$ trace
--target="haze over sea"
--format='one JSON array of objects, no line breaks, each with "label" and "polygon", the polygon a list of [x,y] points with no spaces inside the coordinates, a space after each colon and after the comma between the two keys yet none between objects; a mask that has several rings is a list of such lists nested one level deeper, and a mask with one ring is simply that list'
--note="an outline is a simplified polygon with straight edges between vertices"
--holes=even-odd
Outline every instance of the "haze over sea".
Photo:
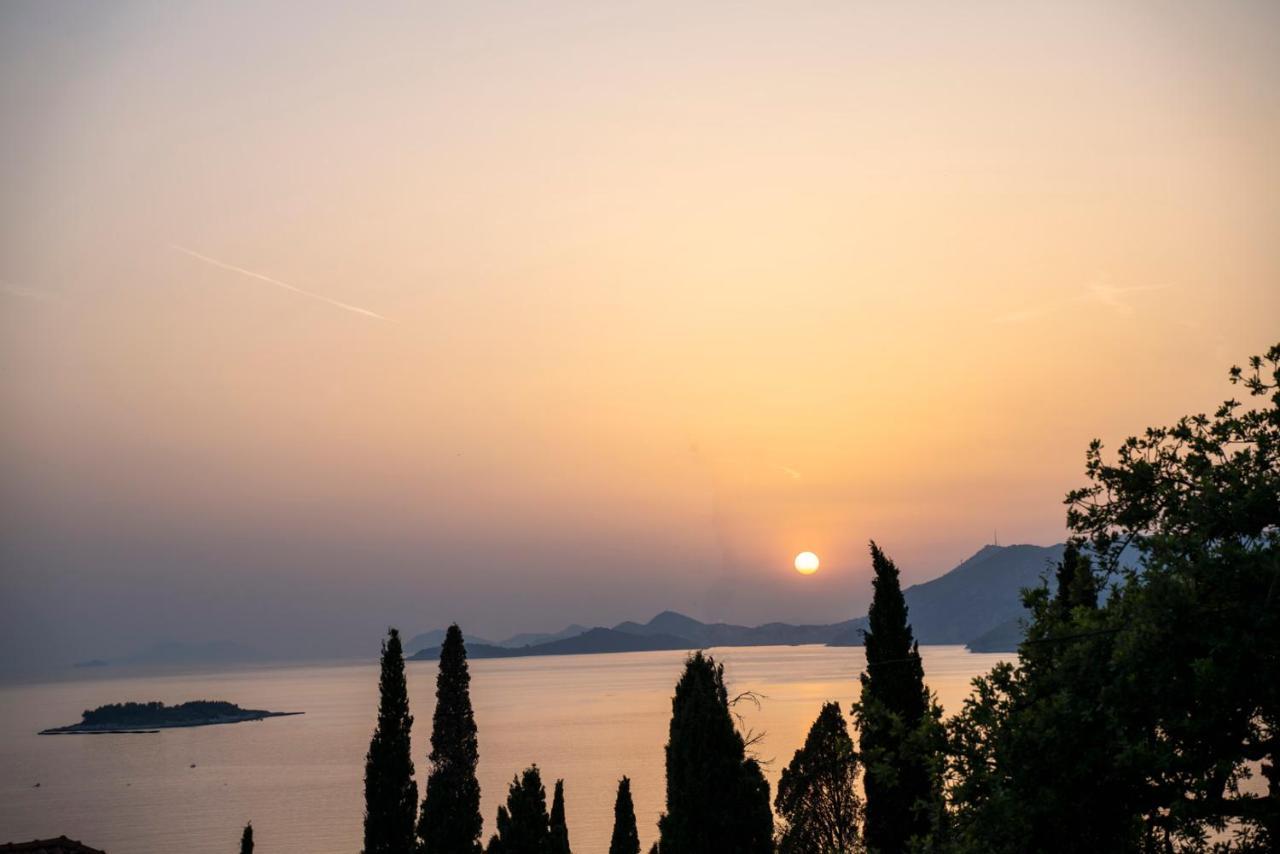
[{"label": "haze over sea", "polygon": [[[250,669],[215,673],[84,680],[0,687],[0,836],[12,840],[66,834],[116,854],[151,851],[225,852],[234,848],[240,826],[252,819],[259,845],[275,854],[317,854],[360,850],[363,761],[376,716],[378,667],[370,663]],[[534,761],[542,768],[547,786],[564,777],[571,842],[579,854],[607,851],[617,779],[630,775],[643,848],[652,844],[664,799],[664,751],[673,690],[685,653],[664,652],[472,660],[472,694],[480,736],[480,778],[486,838],[512,775]],[[825,700],[838,700],[845,711],[857,693],[857,676],[865,660],[861,647],[798,646],[714,649],[713,654],[725,663],[731,695],[750,690],[762,697],[758,710],[750,701],[737,704],[742,726],[764,736],[755,747],[773,787]],[[108,702],[160,699],[170,703],[201,698],[226,699],[247,707],[307,713],[263,722],[162,731],[158,734],[39,737],[38,729],[77,721],[82,710]],[[973,677],[989,670],[1003,655],[975,655],[958,646],[922,646],[927,680],[949,714],[959,709]],[[410,662],[407,675],[414,719],[414,755],[419,785],[424,784],[437,667],[431,662]]]}]

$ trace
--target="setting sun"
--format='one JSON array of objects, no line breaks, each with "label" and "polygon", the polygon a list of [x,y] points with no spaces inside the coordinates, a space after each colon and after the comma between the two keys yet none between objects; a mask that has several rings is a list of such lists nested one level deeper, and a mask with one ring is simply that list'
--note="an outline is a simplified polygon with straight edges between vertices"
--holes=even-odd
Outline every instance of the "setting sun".
[{"label": "setting sun", "polygon": [[818,556],[814,553],[809,551],[805,551],[800,553],[795,557],[794,564],[796,570],[802,574],[809,575],[815,573],[818,569],[820,564]]}]

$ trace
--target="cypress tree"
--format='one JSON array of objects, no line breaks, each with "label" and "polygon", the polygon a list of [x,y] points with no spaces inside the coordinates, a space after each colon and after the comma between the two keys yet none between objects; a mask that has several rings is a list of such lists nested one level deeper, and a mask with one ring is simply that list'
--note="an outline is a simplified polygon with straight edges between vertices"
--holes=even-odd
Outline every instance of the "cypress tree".
[{"label": "cypress tree", "polygon": [[421,854],[478,854],[481,850],[482,819],[480,813],[480,789],[476,774],[478,759],[477,729],[469,695],[469,675],[463,638],[459,627],[455,624],[449,627],[441,651],[429,760],[431,767],[427,782],[418,827]]},{"label": "cypress tree", "polygon": [[609,854],[641,854],[629,777],[623,776],[619,783],[614,810],[615,815]]},{"label": "cypress tree", "polygon": [[406,854],[414,850],[414,824],[417,805],[417,794],[409,733],[413,722],[409,707],[401,642],[397,629],[391,628],[382,646],[379,707],[377,723],[366,757],[365,784],[364,853],[369,854]]},{"label": "cypress tree", "polygon": [[497,818],[497,833],[490,842],[489,850],[491,854],[552,854],[550,819],[547,810],[545,789],[542,783],[539,770],[535,763],[513,779],[510,785],[506,805],[499,807]]},{"label": "cypress tree", "polygon": [[860,849],[859,834],[862,806],[856,787],[858,760],[845,720],[838,703],[825,703],[804,744],[781,775],[775,806],[787,825],[779,837],[779,854],[849,854]]},{"label": "cypress tree", "polygon": [[1089,557],[1081,552],[1076,541],[1071,539],[1065,546],[1062,558],[1057,567],[1056,574],[1057,589],[1054,597],[1055,607],[1054,615],[1060,619],[1069,619],[1074,608],[1082,606],[1091,610],[1097,608],[1098,589]]},{"label": "cypress tree", "polygon": [[254,845],[253,832],[251,822],[246,824],[241,836],[240,850],[241,854],[253,854]]},{"label": "cypress tree", "polygon": [[563,787],[563,779],[558,779],[555,784],[553,802],[549,818],[550,846],[551,854],[571,854],[568,832],[565,816],[565,811]]},{"label": "cypress tree", "polygon": [[746,757],[745,742],[734,726],[723,677],[723,667],[698,651],[689,657],[673,698],[669,740],[666,746],[666,811],[659,821],[660,854],[701,854],[716,851],[750,854],[772,851],[772,813],[769,802],[769,787],[757,762]]},{"label": "cypress tree", "polygon": [[938,808],[937,760],[921,747],[932,740],[921,735],[934,721],[917,644],[914,639],[896,565],[872,542],[870,546],[874,572],[873,599],[869,612],[869,627],[864,634],[867,665],[861,676],[861,698],[855,709],[859,732],[859,744],[865,766],[865,840],[868,851],[890,854],[907,850],[912,839],[923,840],[931,833]]}]

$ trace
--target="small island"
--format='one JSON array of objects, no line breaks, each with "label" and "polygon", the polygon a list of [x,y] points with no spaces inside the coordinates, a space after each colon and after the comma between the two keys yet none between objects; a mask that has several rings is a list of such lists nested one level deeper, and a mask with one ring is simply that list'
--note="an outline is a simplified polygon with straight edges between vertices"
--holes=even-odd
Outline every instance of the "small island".
[{"label": "small island", "polygon": [[157,701],[143,703],[131,702],[104,705],[92,710],[84,710],[81,723],[40,731],[40,735],[74,734],[153,733],[165,728],[190,727],[255,721],[271,717],[298,715],[302,712],[275,712],[263,710],[243,709],[236,704],[224,701],[197,700],[170,706]]}]

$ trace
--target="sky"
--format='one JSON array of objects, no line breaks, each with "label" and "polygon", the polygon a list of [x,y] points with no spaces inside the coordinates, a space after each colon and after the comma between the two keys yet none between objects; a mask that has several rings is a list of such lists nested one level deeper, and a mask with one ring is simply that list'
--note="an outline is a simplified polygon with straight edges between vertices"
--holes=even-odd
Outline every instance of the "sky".
[{"label": "sky", "polygon": [[[387,624],[414,633],[455,621],[481,637],[648,618],[665,607],[712,620],[829,622],[863,614],[870,597],[869,538],[897,559],[905,585],[936,577],[990,542],[1051,544],[1065,537],[1063,494],[1083,482],[1084,451],[1227,398],[1226,368],[1277,341],[1280,323],[1280,7],[1273,3],[388,3],[6,3],[0,6],[0,502],[0,670],[119,655],[158,640],[238,640],[286,657],[373,653]],[[791,558],[806,549],[822,557],[818,574],[797,575]]]}]

